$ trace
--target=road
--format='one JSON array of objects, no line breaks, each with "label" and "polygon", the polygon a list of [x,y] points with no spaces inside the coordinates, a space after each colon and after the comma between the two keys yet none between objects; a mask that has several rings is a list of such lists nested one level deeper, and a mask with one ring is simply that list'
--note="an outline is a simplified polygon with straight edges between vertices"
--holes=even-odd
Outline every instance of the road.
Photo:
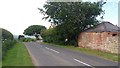
[{"label": "road", "polygon": [[31,56],[33,62],[35,66],[86,66],[94,68],[94,66],[118,66],[118,63],[116,62],[111,61],[98,57],[92,55],[88,55],[83,53],[71,50],[64,48],[58,47],[47,45],[40,44],[35,42],[27,42],[29,43],[24,43],[29,52],[29,53]]}]

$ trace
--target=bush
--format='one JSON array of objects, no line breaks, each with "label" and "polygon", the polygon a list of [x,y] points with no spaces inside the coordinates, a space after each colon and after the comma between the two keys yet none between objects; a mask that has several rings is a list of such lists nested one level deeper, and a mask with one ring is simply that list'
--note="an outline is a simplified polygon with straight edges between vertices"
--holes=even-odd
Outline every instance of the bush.
[{"label": "bush", "polygon": [[56,28],[52,28],[45,30],[41,33],[42,39],[43,37],[43,42],[53,43],[58,44],[64,44],[65,43],[64,39],[65,41],[64,37],[59,34],[55,29]]},{"label": "bush", "polygon": [[12,33],[5,29],[4,29],[0,28],[1,29],[2,29],[2,39],[5,40],[5,39],[9,40],[13,40],[14,39]]},{"label": "bush", "polygon": [[5,40],[3,41],[2,42],[2,59],[4,59],[4,57],[9,49],[13,47],[17,41],[15,40]]},{"label": "bush", "polygon": [[37,41],[35,40],[37,39],[28,38],[21,38],[20,41],[25,42]]},{"label": "bush", "polygon": [[5,29],[1,28],[0,28],[2,31],[2,60],[6,54],[8,50],[14,46],[16,42],[16,40],[14,40],[14,38],[12,34],[12,33]]},{"label": "bush", "polygon": [[20,38],[19,40],[23,42],[24,42],[26,38]]},{"label": "bush", "polygon": [[[71,35],[70,37],[67,37],[66,33],[62,33],[62,31],[60,32],[55,28],[57,27],[53,28],[52,28],[42,31],[41,35],[43,39],[43,42],[51,43],[55,44],[64,45],[70,45],[77,46],[77,39],[72,39]],[[68,41],[65,41],[66,38],[68,38]]]}]

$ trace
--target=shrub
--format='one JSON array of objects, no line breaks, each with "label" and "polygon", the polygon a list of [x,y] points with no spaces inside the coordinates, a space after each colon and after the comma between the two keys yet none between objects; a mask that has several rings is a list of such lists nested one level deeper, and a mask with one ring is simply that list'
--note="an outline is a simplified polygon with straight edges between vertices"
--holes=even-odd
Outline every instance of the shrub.
[{"label": "shrub", "polygon": [[4,40],[6,41],[2,41],[2,57],[3,59],[9,49],[13,47],[15,45],[16,41],[17,40]]},{"label": "shrub", "polygon": [[13,36],[12,33],[5,29],[0,28],[2,31],[2,59],[3,59],[9,49],[13,47],[16,42],[16,39],[15,41]]},{"label": "shrub", "polygon": [[64,44],[65,42],[63,36],[60,35],[55,29],[56,28],[52,28],[45,30],[41,33],[42,39],[43,37],[43,42],[53,43],[58,44]]},{"label": "shrub", "polygon": [[[72,45],[77,46],[77,42],[76,41],[78,40],[74,39],[70,39],[73,37],[68,37],[66,35],[66,33],[60,33],[63,31],[59,32],[56,27],[55,28],[51,28],[43,31],[41,33],[42,39],[43,37],[43,42],[51,43],[63,45]],[[66,37],[67,39],[68,38],[68,41],[65,41]]]},{"label": "shrub", "polygon": [[6,40],[5,39],[9,40],[13,40],[14,39],[12,33],[5,29],[4,29],[0,28],[1,29],[2,29],[2,40]]},{"label": "shrub", "polygon": [[28,38],[21,38],[20,41],[25,42],[37,41],[35,40],[37,39]]}]

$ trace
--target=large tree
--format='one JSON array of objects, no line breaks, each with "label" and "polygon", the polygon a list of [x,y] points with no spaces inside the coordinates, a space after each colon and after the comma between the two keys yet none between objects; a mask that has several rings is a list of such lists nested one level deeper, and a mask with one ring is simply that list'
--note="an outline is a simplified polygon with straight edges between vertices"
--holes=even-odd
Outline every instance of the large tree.
[{"label": "large tree", "polygon": [[56,25],[56,30],[61,37],[65,39],[67,38],[69,39],[69,43],[74,44],[77,39],[78,33],[84,31],[86,29],[96,25],[99,23],[97,19],[95,18],[101,15],[102,14],[104,14],[104,11],[102,9],[103,5],[107,2],[105,2],[102,0],[101,1],[95,2],[91,3],[93,2],[81,2],[83,1],[79,2],[45,2],[47,3],[43,6],[44,8],[45,9],[38,8],[43,15],[46,15],[42,18],[44,19],[48,19],[49,21],[50,22],[55,25]]},{"label": "large tree", "polygon": [[34,36],[37,38],[35,39],[40,39],[38,38],[41,33],[42,30],[46,29],[46,27],[41,25],[32,25],[30,26],[24,30],[23,34],[31,36],[35,35]]}]

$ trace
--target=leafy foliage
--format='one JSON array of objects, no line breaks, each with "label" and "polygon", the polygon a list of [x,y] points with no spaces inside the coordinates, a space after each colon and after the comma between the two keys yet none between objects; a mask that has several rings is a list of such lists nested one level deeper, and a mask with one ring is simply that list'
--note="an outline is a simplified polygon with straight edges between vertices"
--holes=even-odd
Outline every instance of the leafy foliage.
[{"label": "leafy foliage", "polygon": [[37,25],[32,25],[30,26],[26,29],[25,29],[23,34],[28,35],[34,35],[35,33],[40,34],[42,29],[46,29],[46,27],[45,26]]},{"label": "leafy foliage", "polygon": [[25,29],[23,34],[28,35],[35,35],[36,39],[38,39],[39,35],[37,34],[41,34],[41,31],[45,29],[46,29],[46,27],[41,25],[33,25],[29,26],[29,27]]},{"label": "leafy foliage", "polygon": [[20,41],[25,42],[32,42],[37,40],[30,38],[29,38],[21,38]]},{"label": "leafy foliage", "polygon": [[69,42],[65,42],[66,37],[65,39],[64,36],[64,34],[60,34],[59,31],[58,32],[56,28],[52,28],[42,31],[41,35],[43,39],[44,42],[52,43],[59,44],[67,44]]},{"label": "leafy foliage", "polygon": [[14,39],[12,33],[11,34],[8,30],[4,29],[0,28],[1,29],[2,29],[2,39],[5,40],[5,39],[8,40],[13,40]]},{"label": "leafy foliage", "polygon": [[46,15],[42,18],[44,19],[48,19],[49,21],[50,22],[55,25],[57,26],[55,28],[57,35],[56,39],[60,37],[61,36],[62,38],[58,40],[60,41],[65,39],[68,38],[68,44],[72,44],[77,45],[77,41],[76,43],[78,37],[77,37],[79,32],[81,32],[85,30],[98,24],[100,22],[95,18],[101,15],[102,14],[104,14],[104,10],[103,12],[102,7],[106,2],[105,2],[102,0],[101,1],[90,3],[92,2],[81,2],[83,1],[79,2],[45,2],[47,3],[43,6],[44,8],[45,9],[40,9],[39,7],[40,12],[44,15]]},{"label": "leafy foliage", "polygon": [[12,33],[5,29],[0,28],[2,31],[2,59],[4,59],[4,57],[9,49],[13,47],[16,42],[16,40],[14,40]]},{"label": "leafy foliage", "polygon": [[55,29],[48,29],[43,31],[42,31],[41,35],[43,38],[44,42],[53,42],[55,40],[51,39],[55,36],[54,33],[55,35],[54,30]]},{"label": "leafy foliage", "polygon": [[4,40],[6,41],[2,41],[2,58],[3,60],[8,50],[12,48],[16,43],[18,41],[14,40]]}]

